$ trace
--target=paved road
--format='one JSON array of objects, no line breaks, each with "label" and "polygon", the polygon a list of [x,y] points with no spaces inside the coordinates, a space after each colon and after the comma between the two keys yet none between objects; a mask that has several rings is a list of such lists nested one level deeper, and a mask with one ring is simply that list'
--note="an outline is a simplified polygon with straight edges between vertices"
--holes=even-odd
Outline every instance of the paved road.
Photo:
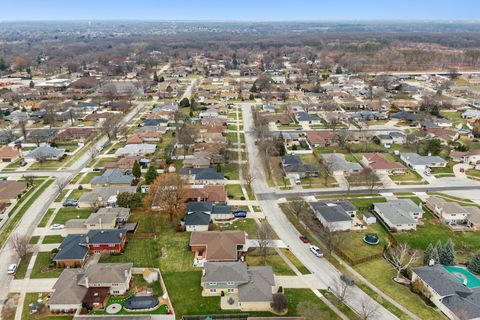
[{"label": "paved road", "polygon": [[[24,235],[31,235],[46,211],[54,201],[59,192],[54,182],[53,184],[46,189],[29,208],[17,225],[12,234],[16,233]],[[23,175],[28,174],[39,176],[54,176],[58,179],[68,179],[70,182],[83,168],[87,166],[90,160],[90,155],[86,152],[76,160],[71,166],[69,170],[55,171],[30,171],[6,173],[9,177],[19,178]],[[13,263],[17,263],[18,259],[7,241],[7,245],[2,248],[0,252],[0,312],[8,293],[8,289],[13,278],[12,276],[7,275],[8,266]],[[152,102],[142,102],[134,108],[120,121],[119,125],[124,126],[129,122],[143,109]],[[109,141],[104,135],[94,146],[99,149]],[[0,175],[5,175],[2,171]]]},{"label": "paved road", "polygon": [[[278,205],[276,199],[267,199],[261,195],[270,194],[275,194],[267,184],[264,172],[261,163],[257,148],[254,143],[254,137],[250,134],[246,134],[246,143],[249,156],[249,168],[253,176],[257,178],[252,183],[255,192],[259,197],[259,203],[268,221],[284,243],[288,245],[290,249],[301,262],[314,274],[317,287],[327,288],[330,287],[334,288],[339,278],[340,274],[327,260],[315,257],[309,250],[308,245],[301,242],[298,238],[300,234],[288,220]],[[379,319],[396,319],[398,318],[384,308],[357,287],[354,287],[350,296],[346,303],[355,310],[361,314],[361,306],[365,301],[378,307],[377,313],[374,318]],[[244,123],[244,128],[251,128],[253,124],[251,108],[247,105],[242,107]]]}]

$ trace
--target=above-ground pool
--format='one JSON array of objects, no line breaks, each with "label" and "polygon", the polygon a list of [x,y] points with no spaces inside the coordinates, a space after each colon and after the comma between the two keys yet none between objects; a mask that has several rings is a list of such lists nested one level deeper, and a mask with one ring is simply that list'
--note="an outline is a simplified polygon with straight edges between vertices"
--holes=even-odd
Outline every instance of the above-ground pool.
[{"label": "above-ground pool", "polygon": [[379,243],[379,239],[378,235],[374,234],[366,234],[363,239],[367,244],[373,245],[377,245]]},{"label": "above-ground pool", "polygon": [[159,301],[157,297],[149,296],[139,296],[137,297],[135,296],[128,299],[124,302],[124,307],[125,309],[134,311],[137,310],[148,310],[153,309],[157,307],[159,303]]},{"label": "above-ground pool", "polygon": [[480,287],[480,279],[469,271],[468,269],[462,267],[454,266],[444,266],[444,268],[462,283],[463,283],[466,278],[467,282],[466,286],[471,289],[473,288]]}]

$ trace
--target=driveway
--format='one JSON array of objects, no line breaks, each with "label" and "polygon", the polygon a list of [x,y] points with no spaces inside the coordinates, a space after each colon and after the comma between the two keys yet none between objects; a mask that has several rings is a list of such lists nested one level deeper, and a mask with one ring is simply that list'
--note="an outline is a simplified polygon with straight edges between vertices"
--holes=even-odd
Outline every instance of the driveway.
[{"label": "driveway", "polygon": [[[472,169],[472,165],[464,163],[459,163],[453,166],[453,172],[456,178],[459,178],[468,179],[466,173],[466,172],[468,169]],[[462,171],[463,168],[463,173]]]}]

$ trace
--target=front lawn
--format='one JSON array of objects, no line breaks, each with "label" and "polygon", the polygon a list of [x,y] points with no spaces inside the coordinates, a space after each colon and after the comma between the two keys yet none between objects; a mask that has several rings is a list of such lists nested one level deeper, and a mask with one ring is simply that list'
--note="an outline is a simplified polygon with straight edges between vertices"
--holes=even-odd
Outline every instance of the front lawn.
[{"label": "front lawn", "polygon": [[52,215],[55,211],[55,209],[53,208],[49,208],[43,216],[39,224],[38,223],[38,227],[46,227],[48,222],[48,221]]},{"label": "front lawn", "polygon": [[26,293],[24,303],[22,307],[23,307],[21,320],[70,320],[74,317],[73,316],[63,315],[56,315],[46,316],[42,317],[42,315],[35,315],[35,316],[30,314],[30,306],[28,306],[32,303],[36,303],[37,302],[39,298],[45,299],[48,294],[49,293]]},{"label": "front lawn", "polygon": [[389,176],[391,180],[395,182],[400,181],[417,181],[419,182],[423,180],[423,179],[418,173],[413,170],[412,170],[409,168],[407,168],[407,173],[405,174],[401,174],[391,175]]},{"label": "front lawn", "polygon": [[77,188],[72,191],[68,197],[68,199],[73,199],[78,200],[82,195],[91,191],[91,189],[85,189],[87,188],[79,189]]},{"label": "front lawn", "polygon": [[45,244],[59,244],[64,241],[64,237],[60,235],[46,235],[44,238],[42,243]]},{"label": "front lawn", "polygon": [[93,211],[89,208],[85,209],[80,209],[68,207],[64,208],[61,208],[57,213],[54,218],[52,222],[52,224],[65,224],[68,220],[75,219],[85,219],[89,217]]},{"label": "front lawn", "polygon": [[159,251],[156,244],[156,240],[152,238],[150,239],[145,239],[135,238],[129,237],[125,248],[125,252],[120,254],[113,254],[109,256],[103,256],[100,260],[101,263],[118,263],[133,262],[134,267],[154,267],[158,268],[159,264],[159,258],[158,260]]},{"label": "front lawn", "polygon": [[214,225],[214,229],[219,230],[243,230],[248,234],[248,238],[255,238],[257,233],[257,230],[258,226],[255,220],[251,218],[247,218],[245,219],[237,219],[232,222],[220,223],[215,223]]},{"label": "front lawn", "polygon": [[36,260],[32,271],[31,278],[55,278],[59,277],[63,270],[64,269],[53,267],[52,256],[52,252],[38,252]]},{"label": "front lawn", "polygon": [[221,165],[220,170],[220,172],[224,173],[225,178],[229,180],[239,180],[239,165],[236,163],[229,163],[231,164],[227,164]]},{"label": "front lawn", "polygon": [[282,248],[280,249],[282,252],[302,274],[309,274],[311,273],[301,262],[289,249],[285,248]]},{"label": "front lawn", "polygon": [[104,173],[96,171],[91,171],[93,172],[89,172],[80,180],[80,184],[86,184],[90,183],[93,178],[99,176],[100,176]]},{"label": "front lawn", "polygon": [[248,251],[246,261],[249,266],[262,266],[266,265],[272,267],[274,274],[279,275],[296,275],[293,271],[282,258],[277,254],[273,248],[268,248],[268,255],[266,259],[266,264],[263,263],[263,257],[260,255],[258,247],[252,251]]},{"label": "front lawn", "polygon": [[30,261],[33,254],[34,253],[27,253],[27,255],[21,259],[20,263],[18,265],[15,275],[15,279],[24,279],[27,271],[28,265]]},{"label": "front lawn", "polygon": [[225,186],[226,191],[229,199],[236,199],[238,200],[244,197],[241,186],[240,184],[229,184]]}]

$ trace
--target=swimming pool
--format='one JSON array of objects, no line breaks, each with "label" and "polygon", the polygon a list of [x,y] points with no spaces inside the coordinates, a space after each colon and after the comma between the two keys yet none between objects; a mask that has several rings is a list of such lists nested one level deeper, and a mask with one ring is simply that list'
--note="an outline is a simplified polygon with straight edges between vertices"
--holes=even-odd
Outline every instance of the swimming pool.
[{"label": "swimming pool", "polygon": [[480,287],[480,279],[465,268],[456,266],[444,266],[444,269],[448,271],[450,273],[462,283],[464,283],[465,278],[467,281],[467,287],[471,289],[478,287]]},{"label": "swimming pool", "polygon": [[128,299],[124,302],[124,308],[128,310],[149,310],[155,308],[159,303],[159,301],[157,297],[149,296],[141,296],[135,297],[135,296]]}]

